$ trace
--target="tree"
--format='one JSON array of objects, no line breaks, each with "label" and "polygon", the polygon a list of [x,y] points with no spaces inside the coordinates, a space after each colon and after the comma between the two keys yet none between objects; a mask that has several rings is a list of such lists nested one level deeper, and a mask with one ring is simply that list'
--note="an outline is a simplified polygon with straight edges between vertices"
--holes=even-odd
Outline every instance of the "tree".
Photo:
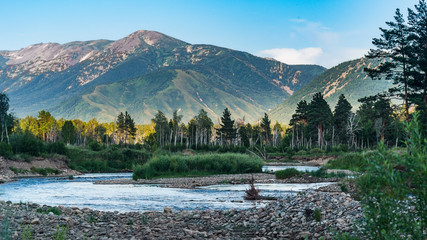
[{"label": "tree", "polygon": [[[333,118],[333,122],[334,132],[336,132],[338,143],[342,143],[346,141],[347,141],[347,137],[346,130],[348,120],[350,116],[352,107],[350,103],[346,100],[344,95],[342,93],[339,97],[338,103],[335,107]],[[334,141],[334,136],[333,139]]]},{"label": "tree", "polygon": [[61,131],[61,135],[64,142],[68,144],[73,144],[75,143],[76,135],[76,129],[72,122],[73,121],[67,120],[62,127]]},{"label": "tree", "polygon": [[308,105],[306,101],[305,100],[301,100],[297,105],[296,112],[292,116],[291,120],[290,121],[290,126],[292,126],[291,132],[292,138],[290,143],[292,148],[296,147],[300,147],[304,146],[304,136],[308,137],[306,133],[307,129],[307,119]]},{"label": "tree", "polygon": [[42,140],[44,141],[48,141],[48,137],[49,123],[52,119],[51,118],[51,114],[47,111],[43,110],[38,113],[38,121],[41,137]]},{"label": "tree", "polygon": [[125,115],[124,123],[125,127],[125,136],[126,134],[125,141],[125,145],[127,142],[127,135],[128,137],[128,134],[133,141],[136,134],[137,129],[136,129],[134,121],[128,112],[126,110]]},{"label": "tree", "polygon": [[177,143],[177,140],[179,136],[179,134],[182,130],[180,126],[181,120],[182,122],[183,115],[178,115],[178,110],[175,110],[173,113],[172,122],[172,126],[174,133],[173,132],[174,138],[174,145],[178,144]]},{"label": "tree", "polygon": [[409,116],[408,87],[408,82],[410,77],[411,65],[409,64],[411,56],[411,49],[409,35],[410,33],[409,28],[406,24],[402,14],[399,9],[396,9],[395,16],[395,22],[386,22],[389,28],[389,29],[380,28],[382,33],[380,38],[374,38],[372,42],[378,49],[371,49],[369,53],[365,56],[368,58],[380,58],[385,61],[376,68],[367,68],[365,69],[370,77],[374,79],[379,79],[384,78],[388,80],[392,79],[397,87],[392,88],[388,91],[392,94],[402,97],[402,90],[403,92],[403,97],[405,104],[405,112],[407,120]]},{"label": "tree", "polygon": [[408,9],[408,20],[406,23],[399,9],[396,10],[394,22],[386,22],[388,29],[379,28],[382,33],[380,38],[374,38],[373,43],[377,48],[370,51],[366,57],[371,58],[378,58],[384,62],[374,69],[367,68],[368,75],[374,79],[384,78],[393,80],[396,87],[389,89],[390,96],[396,96],[404,100],[405,112],[406,119],[409,120],[409,105],[416,104],[418,110],[427,111],[427,8],[424,0],[420,0],[419,4],[415,5],[415,10]]},{"label": "tree", "polygon": [[117,131],[119,138],[119,143],[121,143],[123,142],[124,134],[126,130],[125,121],[125,116],[121,111],[120,113],[117,117],[116,123],[117,127]]},{"label": "tree", "polygon": [[9,100],[8,96],[4,93],[0,93],[0,110],[1,136],[1,141],[3,142],[5,136],[7,140],[7,142],[9,142],[8,129],[7,122],[8,124],[8,113],[7,113],[9,109]]},{"label": "tree", "polygon": [[227,107],[225,108],[223,112],[223,116],[221,118],[220,128],[218,130],[219,134],[220,135],[216,137],[219,137],[222,143],[231,144],[234,139],[236,138],[236,134],[237,132],[235,126],[234,128],[234,123],[235,121],[231,119],[231,114]]},{"label": "tree", "polygon": [[266,146],[267,145],[270,143],[271,139],[271,120],[269,118],[267,113],[265,113],[263,118],[261,120],[260,127],[261,127],[263,131],[263,135],[265,142]]},{"label": "tree", "polygon": [[302,101],[298,102],[295,114],[293,114],[291,119],[290,121],[290,125],[293,126],[300,124],[306,125],[307,123],[307,115],[308,105],[306,101],[304,100],[300,100]]},{"label": "tree", "polygon": [[[317,142],[319,147],[323,147],[325,144],[325,131],[330,125],[332,118],[332,113],[328,104],[323,98],[323,94],[319,92],[314,95],[312,100],[308,106],[307,115],[307,121],[313,135],[317,135]],[[317,132],[317,134],[314,133]]]},{"label": "tree", "polygon": [[415,10],[408,9],[408,21],[411,30],[410,37],[412,45],[413,59],[412,64],[415,70],[410,74],[414,76],[414,81],[410,83],[411,88],[413,88],[415,93],[413,95],[414,102],[417,106],[416,110],[420,112],[420,117],[419,117],[421,132],[425,138],[427,136],[427,7],[426,2],[422,0],[415,6]]},{"label": "tree", "polygon": [[167,138],[168,140],[167,136],[169,133],[169,129],[168,120],[164,114],[163,112],[159,111],[158,112],[152,120],[155,125],[155,136],[156,140],[160,147],[163,147],[165,144]]}]

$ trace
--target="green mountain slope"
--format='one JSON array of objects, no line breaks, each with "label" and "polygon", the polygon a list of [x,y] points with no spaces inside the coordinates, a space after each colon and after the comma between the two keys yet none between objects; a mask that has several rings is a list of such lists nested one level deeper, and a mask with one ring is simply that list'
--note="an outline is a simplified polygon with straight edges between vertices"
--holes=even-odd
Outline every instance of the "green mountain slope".
[{"label": "green mountain slope", "polygon": [[[283,98],[283,92],[264,86],[262,81],[260,84],[252,83],[251,87],[239,86],[239,83],[235,83],[219,78],[205,70],[205,72],[188,69],[165,69],[127,80],[98,86],[84,94],[76,96],[50,110],[54,115],[70,119],[77,118],[88,120],[94,117],[101,121],[113,121],[120,111],[127,111],[140,123],[148,123],[160,109],[170,117],[174,110],[179,110],[184,116],[184,121],[188,121],[197,114],[200,109],[205,109],[215,121],[219,118],[224,108],[228,107],[235,117],[245,117],[246,120],[255,121],[268,110],[265,105],[274,105],[274,98],[279,99]],[[264,106],[257,102],[264,102]]]},{"label": "green mountain slope", "polygon": [[344,94],[347,99],[351,104],[354,111],[358,108],[360,104],[357,100],[363,97],[373,95],[386,90],[392,86],[391,81],[381,80],[371,80],[363,70],[366,67],[374,67],[378,65],[378,61],[362,58],[342,63],[324,72],[302,88],[270,112],[272,119],[284,123],[288,123],[292,115],[295,111],[297,103],[301,100],[311,101],[313,95],[318,92],[322,92],[326,100],[333,110],[338,100],[339,94]]},{"label": "green mountain slope", "polygon": [[[148,122],[155,108],[161,110],[170,116],[174,108],[182,110],[182,114],[188,118],[202,107],[214,117],[221,113],[225,106],[236,107],[236,118],[244,116],[248,119],[257,119],[261,112],[270,110],[301,88],[326,69],[316,65],[289,65],[273,60],[261,58],[247,53],[210,45],[193,45],[160,33],[151,31],[138,31],[116,41],[100,40],[62,44],[50,43],[33,45],[17,51],[0,51],[0,88],[8,93],[13,110],[20,118],[29,115],[37,115],[38,110],[47,109],[58,117],[90,119],[94,117],[111,121],[115,113],[126,110],[135,114],[137,122]],[[140,89],[134,94],[138,100],[132,101],[133,95],[127,95],[135,89]],[[168,71],[172,71],[177,77],[166,77]],[[129,84],[139,78],[141,83],[130,86]]]}]

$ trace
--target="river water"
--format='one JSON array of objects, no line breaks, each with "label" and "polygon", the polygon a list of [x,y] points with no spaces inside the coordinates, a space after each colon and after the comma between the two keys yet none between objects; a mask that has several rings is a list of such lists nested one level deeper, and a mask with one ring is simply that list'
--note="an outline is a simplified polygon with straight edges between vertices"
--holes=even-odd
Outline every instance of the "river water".
[{"label": "river water", "polygon": [[[114,174],[86,174],[79,176],[75,176],[74,180],[70,180],[65,178],[37,178],[21,179],[15,182],[0,184],[0,200],[7,201],[11,201],[15,203],[23,202],[24,203],[29,202],[54,206],[61,205],[69,207],[88,207],[96,210],[125,212],[132,211],[162,211],[164,207],[170,207],[176,210],[187,210],[232,209],[230,208],[243,209],[255,206],[253,202],[243,200],[244,190],[248,188],[248,185],[219,185],[204,187],[197,189],[189,189],[167,188],[157,185],[144,184],[144,185],[131,184],[123,185],[107,185],[93,184],[94,181],[98,180],[118,178],[131,178],[131,173]],[[257,188],[261,189],[261,194],[267,196],[274,196],[278,197],[288,194],[294,194],[299,191],[307,189],[314,189],[330,183],[322,183],[320,184],[256,184]]]}]

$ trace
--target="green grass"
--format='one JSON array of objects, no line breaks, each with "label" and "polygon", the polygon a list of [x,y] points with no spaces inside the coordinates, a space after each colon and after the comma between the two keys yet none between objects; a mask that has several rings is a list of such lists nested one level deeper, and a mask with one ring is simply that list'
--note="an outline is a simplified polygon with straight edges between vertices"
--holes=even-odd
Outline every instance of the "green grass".
[{"label": "green grass", "polygon": [[359,152],[346,153],[340,156],[339,156],[335,159],[329,161],[326,166],[329,169],[344,169],[353,171],[362,172],[366,171],[366,167],[368,166],[368,161],[365,159],[369,159],[372,156],[376,154],[377,151],[368,151],[370,152],[357,153]]},{"label": "green grass", "polygon": [[133,149],[127,148],[120,148],[116,146],[111,146],[108,148],[103,149],[99,151],[94,151],[88,148],[78,147],[71,146],[73,147],[68,147],[68,157],[70,158],[69,167],[75,170],[83,172],[107,172],[130,171],[133,165],[138,164],[144,164],[150,158],[151,154],[144,150]]},{"label": "green grass", "polygon": [[315,177],[322,178],[343,178],[347,176],[346,174],[342,173],[327,173],[327,171],[325,168],[321,168],[316,171],[307,171],[305,172],[296,170],[295,168],[287,168],[289,169],[280,170],[275,172],[275,175],[276,179],[285,179],[297,176],[301,176],[305,174]]},{"label": "green grass", "polygon": [[61,173],[61,171],[57,169],[47,168],[39,168],[31,167],[30,171],[33,173],[37,173],[41,175],[46,176],[49,174],[53,174],[57,175]]},{"label": "green grass", "polygon": [[135,165],[133,169],[134,171],[133,178],[134,180],[141,179],[151,179],[157,177],[198,176],[202,176],[216,174],[254,173],[262,171],[263,161],[258,158],[243,154],[227,153],[225,154],[204,154],[191,156],[173,155],[164,155],[156,156],[144,165]]},{"label": "green grass", "polygon": [[49,207],[45,208],[39,208],[36,210],[38,213],[49,214],[51,212],[55,215],[61,215],[61,211],[56,207]]},{"label": "green grass", "polygon": [[294,168],[287,168],[289,169],[280,170],[275,172],[275,175],[276,179],[285,179],[300,175],[302,173]]}]

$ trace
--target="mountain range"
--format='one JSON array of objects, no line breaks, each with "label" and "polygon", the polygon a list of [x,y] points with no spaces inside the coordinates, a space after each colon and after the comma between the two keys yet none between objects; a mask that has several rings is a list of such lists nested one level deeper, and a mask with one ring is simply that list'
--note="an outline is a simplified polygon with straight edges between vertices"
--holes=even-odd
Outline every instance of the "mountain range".
[{"label": "mountain range", "polygon": [[200,109],[205,109],[216,124],[226,106],[230,109],[233,117],[244,119],[248,122],[256,122],[267,111],[274,122],[288,123],[299,101],[304,99],[309,102],[316,92],[322,92],[333,110],[340,94],[344,94],[355,110],[359,105],[357,99],[383,91],[392,86],[391,81],[375,81],[370,79],[363,70],[366,67],[376,67],[380,62],[363,58],[342,63],[330,69],[315,65],[289,65],[275,60],[258,57],[248,53],[211,45],[190,44],[158,32],[140,30],[116,41],[107,40],[77,41],[63,44],[53,43],[45,43],[35,44],[16,51],[0,51],[0,89],[8,94],[12,111],[19,117],[30,115],[37,116],[38,111],[44,109],[49,111],[57,118],[89,120],[95,118],[102,122],[114,121],[119,112],[128,111],[137,123],[148,123],[160,109],[170,118],[174,110],[178,110],[185,123],[198,113]]},{"label": "mountain range", "polygon": [[372,80],[363,69],[366,68],[374,68],[380,64],[380,61],[371,59],[361,58],[355,60],[344,62],[336,66],[329,69],[318,76],[271,111],[270,114],[271,118],[280,122],[288,123],[295,111],[298,101],[305,100],[308,104],[312,99],[313,95],[318,92],[321,92],[333,111],[338,101],[339,95],[343,94],[353,107],[353,112],[357,110],[360,104],[357,100],[363,97],[374,95],[380,92],[382,92],[393,86],[392,81],[386,80]]},{"label": "mountain range", "polygon": [[275,60],[257,57],[248,53],[210,45],[196,45],[187,43],[158,32],[141,30],[116,41],[104,40],[70,42],[65,44],[51,43],[40,43],[15,51],[0,51],[0,89],[7,93],[10,99],[11,110],[19,117],[36,114],[42,109],[49,110],[56,117],[87,120],[94,118],[104,122],[111,121],[122,111],[128,111],[137,123],[148,123],[159,109],[170,117],[175,109],[180,111],[186,122],[201,109],[205,109],[215,121],[227,106],[236,118],[244,118],[248,121],[256,121],[264,113],[272,109],[306,85],[327,69],[317,65],[288,65]]}]

